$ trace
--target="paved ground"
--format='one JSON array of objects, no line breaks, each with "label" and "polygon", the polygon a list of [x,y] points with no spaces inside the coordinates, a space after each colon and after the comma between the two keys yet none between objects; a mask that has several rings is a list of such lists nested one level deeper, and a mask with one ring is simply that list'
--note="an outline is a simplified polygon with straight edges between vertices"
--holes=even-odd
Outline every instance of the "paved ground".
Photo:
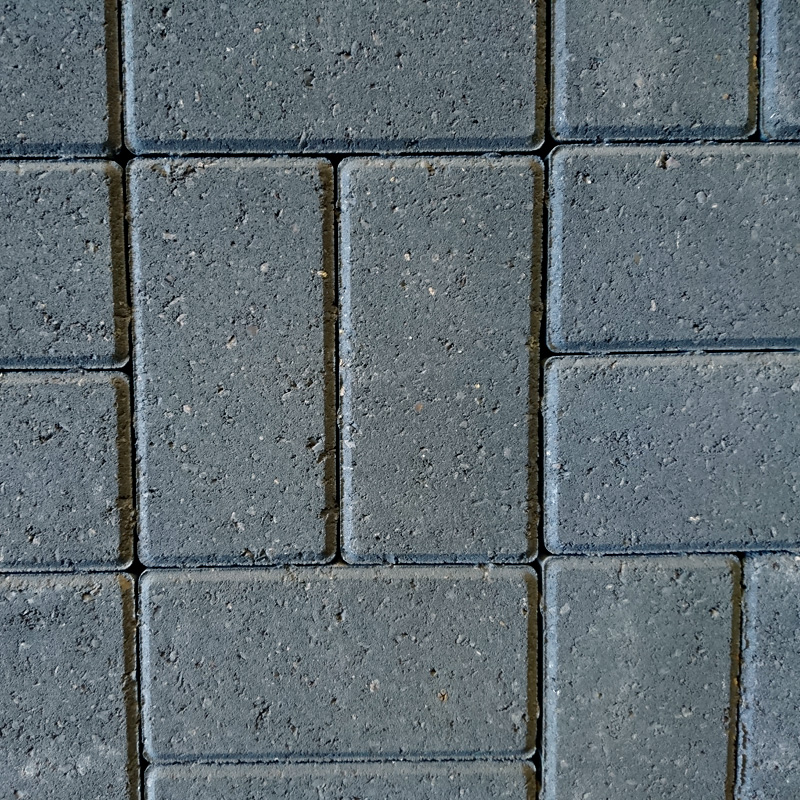
[{"label": "paved ground", "polygon": [[792,0],[595,0],[443,0],[148,3],[78,0],[68,7],[17,0],[0,11],[0,800],[511,799],[517,800],[788,799],[800,797],[800,571],[800,6]]}]

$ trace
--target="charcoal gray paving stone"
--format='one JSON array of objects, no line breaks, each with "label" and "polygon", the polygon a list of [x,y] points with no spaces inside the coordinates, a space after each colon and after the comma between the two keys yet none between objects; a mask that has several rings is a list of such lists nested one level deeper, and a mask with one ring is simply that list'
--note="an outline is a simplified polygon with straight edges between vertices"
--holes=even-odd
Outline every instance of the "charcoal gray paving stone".
[{"label": "charcoal gray paving stone", "polygon": [[62,575],[0,576],[0,678],[3,688],[0,698],[0,797],[16,800],[135,800],[138,796],[138,778],[134,596],[132,579],[125,574]]},{"label": "charcoal gray paving stone", "polygon": [[26,0],[15,0],[0,7],[0,155],[48,156],[81,155],[100,156],[116,150],[121,142],[121,96],[116,3],[112,0],[74,0],[67,5]]},{"label": "charcoal gray paving stone", "polygon": [[524,763],[479,762],[411,764],[404,762],[377,764],[315,764],[268,766],[262,765],[190,765],[151,767],[147,773],[147,800],[220,800],[337,800],[355,798],[362,800],[484,800],[491,797],[500,800],[533,800],[535,796],[535,780],[532,768]]},{"label": "charcoal gray paving stone", "polygon": [[341,169],[341,278],[340,371],[342,382],[343,549],[347,561],[472,562],[527,560],[535,553],[538,521],[537,480],[538,336],[541,316],[540,260],[542,169],[538,158],[482,158],[384,159],[348,160]]},{"label": "charcoal gray paving stone", "polygon": [[610,146],[557,148],[551,159],[551,253],[548,274],[548,341],[552,349],[562,352],[655,350],[800,348],[800,236],[800,147],[794,145],[747,145],[646,147]]},{"label": "charcoal gray paving stone", "polygon": [[737,559],[720,556],[656,557],[556,558],[546,560],[544,578],[544,620],[545,671],[543,737],[543,800],[570,798],[601,798],[605,800],[644,800],[688,797],[731,798],[736,714],[735,676],[738,669],[740,566]]},{"label": "charcoal gray paving stone", "polygon": [[762,0],[761,7],[761,118],[762,132],[771,138],[784,139],[800,139],[800,6],[793,0]]},{"label": "charcoal gray paving stone", "polygon": [[657,5],[649,0],[592,0],[554,0],[552,23],[553,74],[553,135],[562,140],[744,139],[755,130],[757,101],[757,56],[758,4],[753,0],[675,0]]},{"label": "charcoal gray paving stone", "polygon": [[118,165],[108,162],[74,162],[68,163],[11,161],[0,164],[0,367],[45,368],[121,366],[128,358],[128,310],[123,221],[122,173]]},{"label": "charcoal gray paving stone", "polygon": [[324,160],[251,159],[193,160],[187,162],[136,160],[131,170],[131,203],[135,338],[136,420],[139,440],[140,558],[148,565],[262,564],[282,561],[323,562],[335,553],[335,438],[333,214],[331,165]]},{"label": "charcoal gray paving stone", "polygon": [[133,556],[131,427],[128,377],[119,373],[0,373],[0,571],[19,570],[112,569],[129,565]]},{"label": "charcoal gray paving stone", "polygon": [[560,357],[547,362],[545,384],[544,528],[547,545],[552,552],[656,552],[770,550],[797,546],[800,529],[800,353],[663,355],[658,356]]},{"label": "charcoal gray paving stone", "polygon": [[527,568],[341,567],[149,572],[142,578],[141,613],[143,732],[146,757],[155,763],[201,760],[249,761],[291,759],[490,757],[515,758],[527,756],[534,746],[536,710],[536,575]]},{"label": "charcoal gray paving stone", "polygon": [[744,626],[739,758],[739,797],[743,800],[779,800],[800,795],[800,691],[800,637],[797,622],[800,611],[800,558],[795,555],[762,555],[745,559]]},{"label": "charcoal gray paving stone", "polygon": [[220,3],[213,0],[191,3],[153,3],[146,0],[124,0],[127,108],[126,134],[129,146],[136,153],[402,151],[531,149],[540,143],[543,130],[544,3],[539,0],[462,0],[458,3],[363,0],[351,2],[301,0],[268,4]]}]

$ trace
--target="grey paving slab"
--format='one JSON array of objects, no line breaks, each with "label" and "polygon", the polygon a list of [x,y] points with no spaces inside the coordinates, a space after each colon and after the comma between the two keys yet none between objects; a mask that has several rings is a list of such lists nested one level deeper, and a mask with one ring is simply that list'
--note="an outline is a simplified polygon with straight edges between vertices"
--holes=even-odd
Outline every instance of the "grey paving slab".
[{"label": "grey paving slab", "polygon": [[761,119],[762,133],[770,138],[783,139],[800,139],[800,6],[792,0],[761,0]]},{"label": "grey paving slab", "polygon": [[97,156],[111,153],[121,145],[121,94],[116,3],[111,0],[75,0],[66,6],[29,0],[5,3],[0,12],[0,155],[39,156]]},{"label": "grey paving slab", "polygon": [[606,800],[644,800],[687,797],[720,798],[732,796],[739,635],[740,567],[737,559],[721,556],[658,557],[646,556],[622,558],[555,558],[546,560],[544,578],[544,636],[545,658],[543,738],[543,800],[596,797]]},{"label": "grey paving slab", "polygon": [[797,623],[800,609],[800,557],[793,555],[759,555],[745,559],[744,629],[739,748],[739,784],[737,797],[741,799],[780,800],[800,794],[800,692],[800,640]]},{"label": "grey paving slab", "polygon": [[800,532],[800,473],[797,468],[800,451],[800,353],[578,357],[561,357],[547,362],[545,383],[544,528],[547,547],[554,552],[662,552],[768,550],[796,546]]},{"label": "grey paving slab", "polygon": [[537,158],[483,158],[383,159],[348,160],[341,168],[341,276],[340,371],[342,383],[343,549],[347,561],[473,562],[526,560],[535,553],[538,515],[537,478],[538,336],[541,318],[540,267],[542,168]]},{"label": "grey paving slab", "polygon": [[131,169],[131,225],[134,290],[136,421],[139,439],[140,558],[148,565],[263,564],[284,561],[325,561],[335,553],[335,442],[333,204],[332,168],[326,160],[196,159],[189,161],[136,160]]},{"label": "grey paving slab", "polygon": [[128,310],[123,221],[124,215],[121,169],[111,162],[77,162],[7,161],[0,164],[0,358],[0,367],[20,368],[111,367],[123,365],[128,357]]},{"label": "grey paving slab", "polygon": [[11,800],[135,800],[138,796],[138,775],[134,596],[132,579],[123,574],[0,576],[0,679],[4,688],[0,697],[0,795]]},{"label": "grey paving slab", "polygon": [[258,761],[313,758],[332,760],[350,757],[390,760],[394,758],[524,757],[534,748],[536,712],[536,578],[528,568],[322,567],[318,568],[182,571],[150,571],[142,578],[141,617],[143,732],[146,757],[156,763],[198,760]]},{"label": "grey paving slab", "polygon": [[26,570],[112,569],[129,565],[133,556],[131,427],[128,379],[121,373],[0,373],[0,571]]},{"label": "grey paving slab", "polygon": [[600,140],[743,139],[756,130],[758,5],[754,0],[675,0],[657,5],[647,0],[592,0],[554,0],[552,11],[552,126],[555,137],[564,140]]},{"label": "grey paving slab", "polygon": [[800,244],[796,233],[800,224],[800,146],[758,145],[559,147],[551,157],[550,190],[550,261],[548,273],[548,340],[552,349],[562,352],[661,350],[800,348],[800,280]]},{"label": "grey paving slab", "polygon": [[461,762],[412,764],[405,762],[388,763],[279,765],[188,765],[151,767],[147,774],[147,800],[183,800],[188,797],[198,800],[287,800],[339,800],[344,797],[366,800],[483,800],[490,798],[501,800],[535,800],[535,777],[531,767],[523,763]]},{"label": "grey paving slab", "polygon": [[257,152],[390,152],[405,151],[533,149],[542,139],[544,102],[544,3],[539,0],[463,0],[457,4],[403,0],[387,5],[376,0],[274,3],[267,8],[238,3],[221,4],[211,0],[187,4],[152,3],[147,0],[125,0],[126,135],[130,149],[138,153]]}]

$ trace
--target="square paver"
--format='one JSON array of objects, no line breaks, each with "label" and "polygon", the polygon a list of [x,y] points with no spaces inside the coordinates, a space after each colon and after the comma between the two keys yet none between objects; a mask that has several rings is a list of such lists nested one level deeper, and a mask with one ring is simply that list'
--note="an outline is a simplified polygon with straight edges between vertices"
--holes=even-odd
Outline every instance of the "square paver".
[{"label": "square paver", "polygon": [[264,564],[285,561],[315,562],[330,559],[336,547],[335,412],[334,346],[333,187],[331,166],[327,161],[299,159],[196,159],[189,161],[136,160],[131,169],[131,220],[134,293],[136,416],[139,445],[139,557],[148,565]]},{"label": "square paver", "polygon": [[800,139],[800,5],[793,0],[761,0],[761,118],[762,132],[772,139]]},{"label": "square paver", "polygon": [[129,316],[125,259],[122,175],[118,165],[107,162],[79,162],[7,161],[0,164],[0,368],[120,367],[127,361]]},{"label": "square paver", "polygon": [[528,150],[538,145],[543,135],[545,4],[539,0],[463,0],[457,3],[364,0],[358,3],[314,2],[271,3],[267,6],[204,0],[190,4],[124,0],[128,144],[137,153],[257,152],[340,152]]},{"label": "square paver", "polygon": [[62,575],[0,576],[0,678],[3,688],[0,698],[0,788],[0,795],[11,800],[137,800],[138,780],[135,631],[133,582],[127,575]]},{"label": "square paver", "polygon": [[538,334],[540,323],[541,163],[535,158],[349,159],[341,169],[341,277],[340,370],[342,386],[343,551],[348,562],[473,562],[526,560],[535,554],[538,516],[537,487]]},{"label": "square paver", "polygon": [[552,128],[559,140],[650,140],[743,139],[755,131],[757,110],[757,72],[758,6],[755,0],[672,0],[660,4],[651,0],[592,0],[554,0],[552,22]]},{"label": "square paver", "polygon": [[543,741],[543,800],[598,797],[607,800],[645,800],[687,797],[732,798],[739,632],[740,568],[738,560],[722,556],[648,557],[633,558],[558,558],[546,560],[544,579],[544,637],[545,667]]},{"label": "square paver", "polygon": [[5,3],[0,12],[0,155],[47,156],[97,156],[111,153],[121,145],[121,93],[119,67],[117,8],[114,0],[75,0],[67,5],[26,0]]},{"label": "square paver", "polygon": [[131,423],[129,405],[130,388],[126,376],[118,373],[0,373],[0,570],[113,569],[129,565],[133,556]]}]

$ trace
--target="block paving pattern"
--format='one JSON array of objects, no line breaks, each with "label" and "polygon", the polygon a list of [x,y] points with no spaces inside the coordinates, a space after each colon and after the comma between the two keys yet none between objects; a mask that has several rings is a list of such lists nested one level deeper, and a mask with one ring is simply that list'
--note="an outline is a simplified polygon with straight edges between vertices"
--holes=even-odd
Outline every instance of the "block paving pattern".
[{"label": "block paving pattern", "polygon": [[17,800],[337,798],[609,800],[659,798],[790,798],[800,794],[800,604],[800,5],[789,0],[609,1],[519,0],[171,3],[81,0],[65,8],[18,0],[0,8],[0,680],[0,799]]}]

